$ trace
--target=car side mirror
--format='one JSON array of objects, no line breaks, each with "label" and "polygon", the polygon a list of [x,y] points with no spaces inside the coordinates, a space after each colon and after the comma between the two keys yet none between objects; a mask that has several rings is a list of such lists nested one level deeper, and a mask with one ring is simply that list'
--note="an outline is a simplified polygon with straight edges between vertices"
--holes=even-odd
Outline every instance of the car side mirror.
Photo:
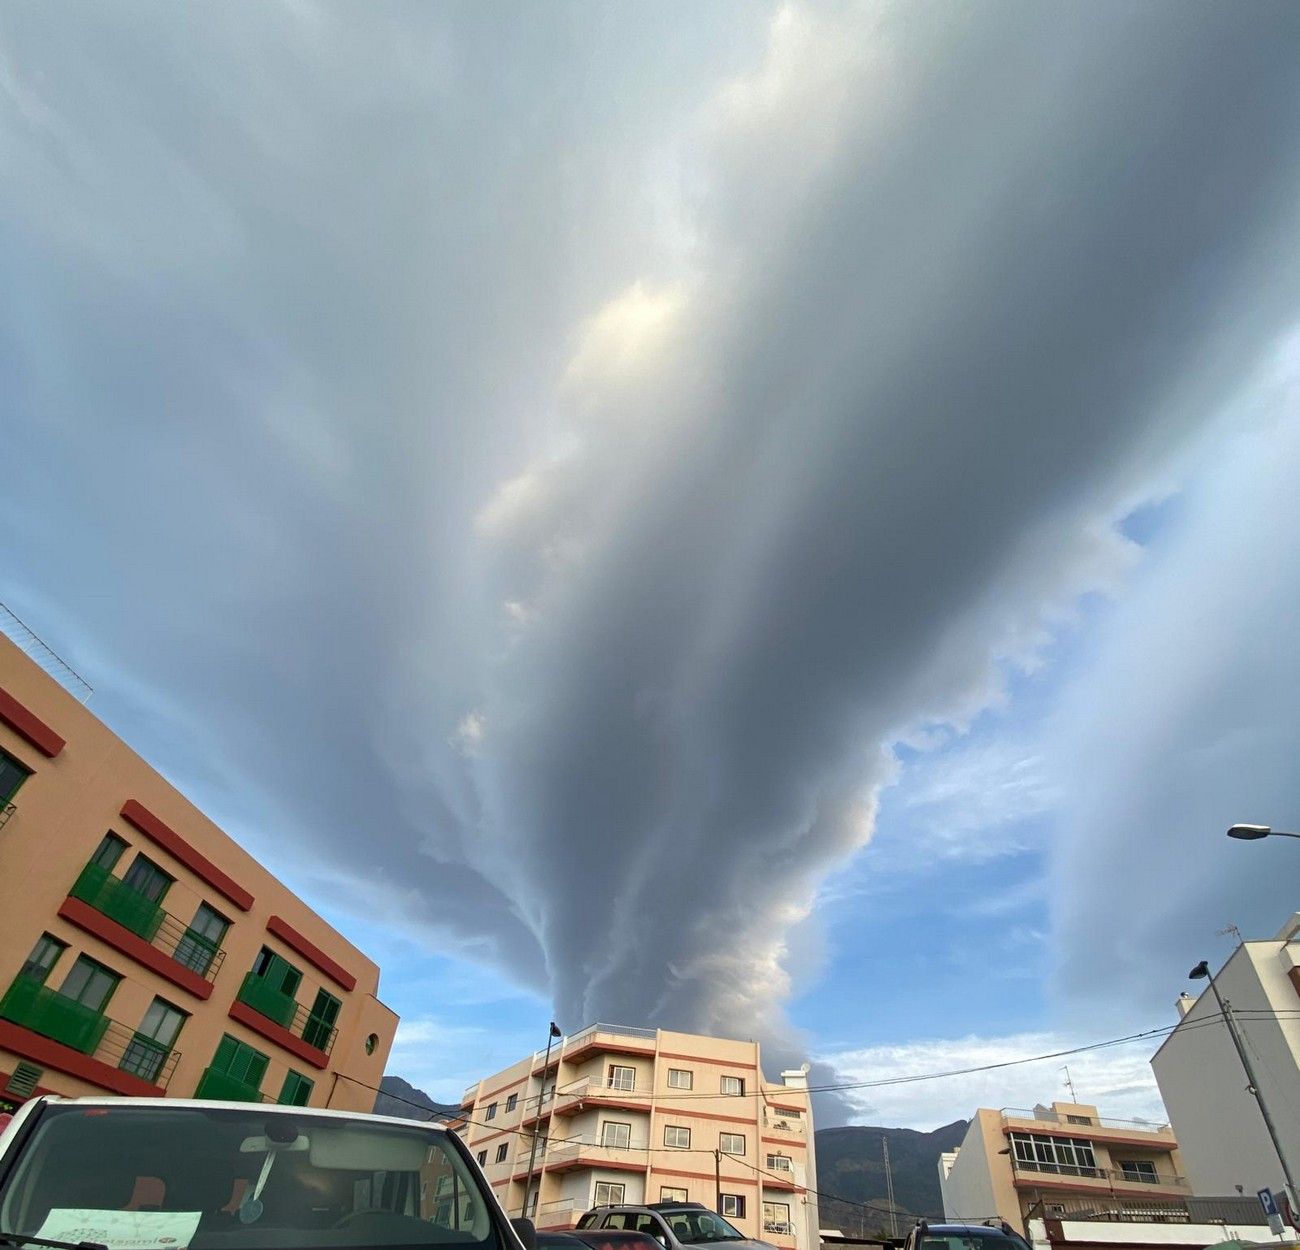
[{"label": "car side mirror", "polygon": [[520,1217],[510,1219],[510,1225],[517,1235],[525,1250],[536,1250],[537,1242],[537,1236],[535,1224],[531,1219]]}]

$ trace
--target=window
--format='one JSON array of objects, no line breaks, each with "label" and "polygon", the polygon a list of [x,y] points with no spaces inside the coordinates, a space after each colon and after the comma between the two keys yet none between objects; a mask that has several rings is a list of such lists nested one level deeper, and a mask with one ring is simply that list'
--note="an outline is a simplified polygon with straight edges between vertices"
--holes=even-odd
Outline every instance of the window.
[{"label": "window", "polygon": [[120,977],[95,961],[81,954],[76,960],[60,988],[60,994],[69,998],[95,1012],[102,1012],[120,981]]},{"label": "window", "polygon": [[766,1157],[766,1166],[769,1171],[777,1171],[792,1172],[792,1162],[791,1157],[780,1154],[768,1154]]},{"label": "window", "polygon": [[1079,1114],[1067,1114],[1066,1119],[1068,1123],[1080,1125],[1090,1125],[1094,1122],[1091,1116]]},{"label": "window", "polygon": [[160,998],[155,998],[145,1014],[143,1021],[125,1050],[119,1065],[121,1069],[132,1073],[151,1083],[155,1082],[175,1043],[178,1033],[187,1018],[186,1014]]},{"label": "window", "polygon": [[664,1132],[664,1146],[682,1149],[689,1149],[691,1137],[690,1128],[682,1126],[666,1125]]},{"label": "window", "polygon": [[487,1106],[484,1115],[485,1120],[491,1120],[495,1118],[497,1113],[498,1103],[494,1101]]},{"label": "window", "polygon": [[723,1154],[740,1155],[745,1154],[745,1135],[724,1132],[719,1135],[719,1148]]},{"label": "window", "polygon": [[791,1232],[790,1219],[790,1207],[788,1203],[763,1202],[763,1231],[777,1233],[787,1233]]},{"label": "window", "polygon": [[745,1214],[745,1199],[743,1195],[722,1193],[721,1198],[721,1214],[727,1217],[736,1218],[743,1218]]},{"label": "window", "polygon": [[690,1070],[674,1069],[668,1069],[668,1084],[669,1088],[689,1090],[693,1088],[693,1074]]},{"label": "window", "polygon": [[607,1206],[624,1204],[627,1185],[623,1183],[597,1182],[595,1186],[593,1206]]},{"label": "window", "polygon": [[286,1075],[278,1100],[279,1104],[303,1106],[307,1105],[314,1087],[314,1082],[301,1074],[290,1069]]},{"label": "window", "polygon": [[91,858],[89,862],[107,871],[111,872],[127,848],[127,842],[111,832],[105,834]]},{"label": "window", "polygon": [[6,752],[0,751],[0,805],[9,804],[21,786],[31,774],[30,770]]},{"label": "window", "polygon": [[1119,1167],[1124,1180],[1155,1184],[1159,1181],[1154,1162],[1149,1160],[1120,1160]]},{"label": "window", "polygon": [[620,1149],[628,1149],[630,1145],[630,1123],[605,1121],[602,1125],[601,1132],[601,1146]]},{"label": "window", "polygon": [[631,1091],[635,1089],[635,1068],[617,1065],[609,1065],[608,1088],[624,1091]]},{"label": "window", "polygon": [[160,903],[174,879],[166,873],[143,854],[138,854],[124,876],[124,884],[155,903]]},{"label": "window", "polygon": [[63,951],[67,949],[66,944],[44,933],[38,940],[19,972],[19,976],[36,981],[43,984],[52,968]]},{"label": "window", "polygon": [[378,1046],[379,1042],[379,1036],[375,1033],[370,1033],[365,1040],[364,1048],[367,1055],[372,1055]]},{"label": "window", "polygon": [[318,991],[302,1035],[305,1041],[321,1050],[329,1050],[335,1030],[335,1024],[341,1005],[341,1000],[322,989]]},{"label": "window", "polygon": [[1084,1139],[1060,1138],[1028,1133],[1010,1133],[1010,1141],[1016,1166],[1021,1169],[1065,1175],[1084,1176],[1099,1175],[1091,1143]]},{"label": "window", "polygon": [[743,1096],[745,1091],[744,1081],[743,1078],[732,1076],[723,1076],[721,1079],[721,1093],[725,1095],[734,1096]]},{"label": "window", "polygon": [[223,942],[230,923],[226,918],[205,903],[200,903],[190,925],[178,943],[174,955],[175,960],[202,976],[206,974]]},{"label": "window", "polygon": [[268,1063],[268,1056],[229,1035],[224,1035],[218,1046],[211,1066],[212,1070],[252,1089],[259,1089]]},{"label": "window", "polygon": [[518,1094],[511,1093],[507,1098],[505,1105],[505,1111],[508,1113],[514,1111],[518,1103]]},{"label": "window", "polygon": [[256,957],[252,970],[254,975],[265,980],[274,991],[289,998],[294,997],[301,982],[301,972],[282,957],[264,946]]},{"label": "window", "polygon": [[507,1143],[502,1143],[497,1146],[494,1162],[499,1163],[506,1161],[509,1147]]},{"label": "window", "polygon": [[486,1164],[486,1150],[482,1150],[476,1153],[476,1161],[480,1167],[485,1166]]},{"label": "window", "polygon": [[663,1202],[684,1202],[688,1201],[688,1192],[685,1188],[661,1187],[660,1200]]}]

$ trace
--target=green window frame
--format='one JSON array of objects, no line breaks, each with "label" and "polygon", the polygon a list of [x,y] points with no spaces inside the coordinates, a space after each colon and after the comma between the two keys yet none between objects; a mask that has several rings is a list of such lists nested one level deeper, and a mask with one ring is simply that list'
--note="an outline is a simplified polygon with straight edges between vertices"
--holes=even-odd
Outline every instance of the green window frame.
[{"label": "green window frame", "polygon": [[314,1082],[300,1073],[289,1070],[286,1075],[278,1100],[279,1104],[304,1106],[308,1104],[312,1092],[314,1088]]},{"label": "green window frame", "polygon": [[175,879],[142,853],[138,853],[123,878],[124,885],[142,895],[154,904],[160,904]]},{"label": "green window frame", "polygon": [[290,998],[294,998],[302,979],[302,972],[281,956],[264,946],[259,952],[252,969],[253,974],[267,981],[269,985],[279,993]]},{"label": "green window frame", "polygon": [[89,862],[111,874],[124,852],[128,849],[128,845],[122,838],[111,832],[104,835],[92,856]]},{"label": "green window frame", "polygon": [[178,943],[174,955],[176,960],[200,975],[206,974],[222,944],[230,926],[230,921],[206,903],[200,903],[193,919],[184,935]]},{"label": "green window frame", "polygon": [[326,1049],[334,1029],[341,1006],[341,1000],[321,988],[317,993],[306,1024],[303,1031],[304,1040],[320,1049]]},{"label": "green window frame", "polygon": [[32,774],[32,770],[7,752],[0,750],[0,805],[9,803],[15,796],[23,784]]},{"label": "green window frame", "polygon": [[259,1089],[270,1059],[267,1055],[225,1033],[218,1045],[211,1065],[212,1069],[255,1089]]},{"label": "green window frame", "polygon": [[45,932],[37,941],[32,951],[20,970],[19,976],[43,984],[61,955],[67,948],[67,944]]},{"label": "green window frame", "polygon": [[79,955],[60,986],[59,993],[96,1013],[102,1013],[111,999],[122,978],[110,969],[85,955]]},{"label": "green window frame", "polygon": [[156,1080],[174,1046],[179,1033],[189,1015],[157,996],[151,1004],[133,1038],[124,1051],[119,1067],[151,1082]]}]

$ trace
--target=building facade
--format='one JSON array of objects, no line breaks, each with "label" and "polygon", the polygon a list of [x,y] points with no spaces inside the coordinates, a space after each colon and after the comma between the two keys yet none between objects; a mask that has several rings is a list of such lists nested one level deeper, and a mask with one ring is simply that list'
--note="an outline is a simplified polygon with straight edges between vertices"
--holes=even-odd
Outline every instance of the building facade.
[{"label": "building facade", "polygon": [[940,1157],[939,1170],[945,1218],[955,1221],[1001,1218],[1025,1234],[1032,1219],[1091,1218],[1099,1221],[1131,1219],[1186,1221],[1186,1201],[1192,1192],[1183,1171],[1178,1141],[1170,1127],[1102,1118],[1093,1105],[1056,1102],[1030,1111],[978,1109],[959,1148]]},{"label": "building facade", "polygon": [[[1188,1175],[1197,1193],[1231,1194],[1240,1186],[1248,1195],[1266,1187],[1277,1193],[1283,1191],[1283,1172],[1255,1099],[1249,1094],[1243,1068],[1209,987],[1196,1000],[1180,999],[1181,1021],[1152,1058],[1152,1069],[1185,1156]],[[1217,988],[1230,1007],[1253,1063],[1260,1090],[1271,1110],[1292,1175],[1300,1177],[1300,914],[1295,914],[1272,940],[1242,942],[1215,977]]]},{"label": "building facade", "polygon": [[369,1110],[396,1030],[396,1015],[378,1000],[379,969],[230,839],[9,639],[0,635],[0,1030],[0,1108],[8,1110],[36,1093],[192,1096]]},{"label": "building facade", "polygon": [[789,1250],[817,1250],[818,1230],[812,1110],[805,1071],[785,1072],[779,1085],[764,1080],[759,1044],[680,1033],[596,1024],[554,1044],[549,1061],[541,1050],[465,1091],[461,1132],[509,1214],[528,1212],[542,1229],[570,1228],[592,1206],[667,1201],[696,1201],[720,1212],[741,1231]]}]

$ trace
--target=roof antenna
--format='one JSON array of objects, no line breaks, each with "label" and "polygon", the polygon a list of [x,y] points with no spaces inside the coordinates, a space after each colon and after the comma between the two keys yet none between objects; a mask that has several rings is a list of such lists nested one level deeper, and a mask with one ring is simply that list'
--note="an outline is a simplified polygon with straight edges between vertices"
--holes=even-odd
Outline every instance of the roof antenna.
[{"label": "roof antenna", "polygon": [[1235,924],[1229,923],[1223,928],[1216,931],[1216,936],[1225,936],[1232,935],[1239,946],[1242,941],[1240,930]]},{"label": "roof antenna", "polygon": [[1071,1096],[1071,1102],[1077,1104],[1078,1102],[1077,1096],[1068,1066],[1063,1066],[1061,1070],[1065,1073],[1065,1084],[1069,1091]]}]

